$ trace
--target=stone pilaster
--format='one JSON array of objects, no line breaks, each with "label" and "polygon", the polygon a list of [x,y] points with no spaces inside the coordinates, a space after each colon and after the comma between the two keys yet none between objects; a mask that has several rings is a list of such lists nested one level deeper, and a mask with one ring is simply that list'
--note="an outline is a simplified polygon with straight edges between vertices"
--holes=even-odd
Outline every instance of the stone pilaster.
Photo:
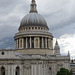
[{"label": "stone pilaster", "polygon": [[33,65],[31,65],[31,75],[33,75]]},{"label": "stone pilaster", "polygon": [[51,49],[51,39],[49,37],[48,42],[49,49]]},{"label": "stone pilaster", "polygon": [[27,36],[26,39],[26,48],[28,48],[27,43]]},{"label": "stone pilaster", "polygon": [[47,49],[47,38],[45,38],[45,43]]},{"label": "stone pilaster", "polygon": [[39,73],[43,70],[41,69],[40,68],[40,63],[38,66],[38,75],[42,75]]},{"label": "stone pilaster", "polygon": [[30,49],[31,47],[31,36],[30,38]]},{"label": "stone pilaster", "polygon": [[[11,65],[8,65],[8,75],[11,75]],[[1,75],[1,74],[0,73],[0,75]]]},{"label": "stone pilaster", "polygon": [[42,36],[42,48],[44,48],[44,41]]},{"label": "stone pilaster", "polygon": [[34,65],[34,75],[36,75],[36,65]]},{"label": "stone pilaster", "polygon": [[53,38],[51,41],[51,49],[53,49]]}]

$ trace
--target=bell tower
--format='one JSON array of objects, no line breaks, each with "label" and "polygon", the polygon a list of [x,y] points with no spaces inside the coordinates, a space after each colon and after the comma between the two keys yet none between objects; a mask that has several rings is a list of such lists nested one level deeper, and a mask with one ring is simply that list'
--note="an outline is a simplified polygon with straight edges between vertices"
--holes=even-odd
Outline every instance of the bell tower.
[{"label": "bell tower", "polygon": [[54,55],[60,55],[60,48],[57,40],[56,38],[56,42],[54,48]]}]

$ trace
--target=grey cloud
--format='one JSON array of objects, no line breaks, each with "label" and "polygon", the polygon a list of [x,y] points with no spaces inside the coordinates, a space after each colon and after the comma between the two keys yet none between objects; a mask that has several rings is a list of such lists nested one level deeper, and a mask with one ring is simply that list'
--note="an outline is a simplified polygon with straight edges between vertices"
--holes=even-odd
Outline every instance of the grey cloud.
[{"label": "grey cloud", "polygon": [[75,28],[74,30],[75,24],[75,23],[73,24],[72,24],[68,26],[66,26],[59,28],[56,29],[56,27],[53,31],[51,28],[50,32],[52,32],[54,36],[54,37],[58,38],[63,35],[66,34],[75,34]]},{"label": "grey cloud", "polygon": [[[75,28],[74,30],[75,24],[74,25],[75,21],[75,16],[74,12],[75,14],[75,8],[74,10],[75,6],[75,3],[74,5],[75,1],[73,0],[65,0],[67,1],[63,0],[56,0],[58,1],[54,0],[45,0],[47,1],[38,0],[37,2],[38,6],[37,10],[38,10],[40,14],[42,14],[45,18],[47,22],[50,29],[50,32],[52,32],[54,36],[55,37],[59,38],[60,36],[64,34],[70,34],[68,33],[73,34],[75,33]],[[32,0],[0,0],[0,11],[1,9],[0,14],[0,35],[1,35],[0,39],[5,37],[14,35],[17,31],[20,24],[21,19],[28,13],[29,13],[30,1]]]},{"label": "grey cloud", "polygon": [[1,26],[0,29],[0,40],[3,38],[7,37],[14,36],[17,31],[17,27],[13,26],[9,26],[5,25],[7,26]]}]

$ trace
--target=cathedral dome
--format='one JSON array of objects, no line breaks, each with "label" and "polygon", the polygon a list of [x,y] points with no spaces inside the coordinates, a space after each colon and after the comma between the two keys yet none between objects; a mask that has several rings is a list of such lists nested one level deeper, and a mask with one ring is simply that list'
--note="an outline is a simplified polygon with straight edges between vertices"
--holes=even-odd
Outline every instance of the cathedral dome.
[{"label": "cathedral dome", "polygon": [[48,28],[46,20],[39,14],[38,13],[36,7],[36,5],[35,0],[32,0],[31,6],[30,13],[25,16],[22,20],[20,24],[20,25],[19,29],[20,28],[27,26],[40,26]]},{"label": "cathedral dome", "polygon": [[45,20],[40,14],[36,13],[30,13],[24,17],[21,22],[20,27],[29,26],[43,26],[48,28],[47,24]]}]

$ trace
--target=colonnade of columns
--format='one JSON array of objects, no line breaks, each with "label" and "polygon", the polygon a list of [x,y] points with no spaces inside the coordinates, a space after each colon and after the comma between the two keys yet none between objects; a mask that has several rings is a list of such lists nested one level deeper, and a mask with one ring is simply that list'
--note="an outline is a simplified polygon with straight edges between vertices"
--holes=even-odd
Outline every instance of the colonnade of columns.
[{"label": "colonnade of columns", "polygon": [[45,37],[23,37],[25,38],[20,38],[15,40],[15,48],[18,49],[23,49],[28,48],[28,49],[30,48],[35,49],[33,48],[38,48],[43,49],[41,48],[46,49],[52,49],[53,45],[53,40],[49,39],[51,38]]},{"label": "colonnade of columns", "polygon": [[46,65],[42,64],[31,64],[33,65],[29,65],[25,66],[27,65],[22,65],[19,67],[20,66],[16,67],[14,66],[16,65],[11,65],[13,66],[9,65],[9,68],[6,69],[6,67],[4,67],[1,69],[0,70],[0,75],[49,75],[49,67],[48,67],[46,63]]}]

